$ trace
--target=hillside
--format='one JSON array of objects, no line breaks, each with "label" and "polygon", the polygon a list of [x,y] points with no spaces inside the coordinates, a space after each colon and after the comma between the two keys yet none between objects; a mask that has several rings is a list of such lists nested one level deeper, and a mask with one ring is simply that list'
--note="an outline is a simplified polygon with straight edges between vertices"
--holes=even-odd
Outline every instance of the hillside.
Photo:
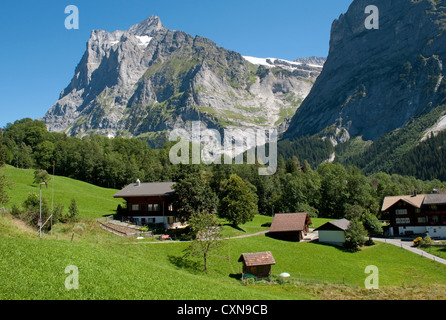
[{"label": "hillside", "polygon": [[[188,243],[140,244],[127,244],[120,242],[88,240],[78,241],[30,238],[18,236],[16,228],[8,227],[5,233],[4,221],[10,219],[0,213],[0,227],[4,232],[0,233],[0,253],[3,258],[0,267],[0,278],[2,282],[0,289],[0,299],[69,299],[86,299],[203,300],[221,299],[225,300],[330,299],[443,299],[446,288],[446,267],[430,260],[421,258],[400,248],[384,244],[375,245],[353,254],[334,247],[312,243],[291,243],[260,236],[225,241],[218,253],[210,259],[210,272],[206,274],[199,271],[199,260],[186,260],[181,257]],[[241,253],[269,250],[273,253],[277,264],[272,268],[274,279],[282,272],[288,272],[297,280],[300,274],[302,282],[268,285],[267,283],[245,286],[237,278],[241,265],[236,262]],[[380,268],[380,290],[370,291],[362,289],[365,278],[364,267],[373,264]],[[79,289],[67,291],[64,286],[67,275],[64,271],[70,264],[79,268]],[[14,237],[7,237],[11,232],[15,232]]]},{"label": "hillside", "polygon": [[[54,204],[59,204],[63,205],[65,209],[65,213],[67,213],[71,200],[75,199],[78,205],[79,213],[82,218],[91,218],[96,219],[106,215],[114,214],[118,204],[122,204],[122,199],[113,199],[113,195],[119,190],[98,187],[81,181],[55,175],[53,183],[52,177],[48,184],[48,190],[43,185],[42,192],[42,198],[46,199],[47,203],[51,204],[52,191],[54,182]],[[8,165],[4,168],[0,169],[0,173],[3,172],[7,178],[12,183],[11,187],[7,190],[10,200],[7,206],[9,209],[16,204],[19,208],[30,192],[39,195],[40,191],[39,185],[33,183],[34,177],[34,170],[30,169],[18,169]]]},{"label": "hillside", "polygon": [[[183,258],[184,250],[189,244],[185,242],[154,242],[135,243],[134,239],[121,238],[101,229],[93,218],[111,213],[116,205],[112,197],[115,190],[99,188],[72,179],[56,177],[55,200],[64,203],[75,196],[81,213],[81,219],[73,224],[56,223],[53,235],[47,234],[40,240],[36,231],[13,218],[6,212],[0,212],[0,254],[3,258],[0,267],[0,299],[38,299],[87,299],[202,300],[215,299],[230,300],[347,299],[442,299],[446,290],[446,267],[397,247],[385,244],[378,244],[354,253],[338,248],[316,243],[296,243],[280,241],[261,235],[223,241],[223,245],[209,260],[209,273],[202,273],[201,261]],[[240,265],[237,261],[242,252],[271,251],[276,261],[271,273],[276,284],[261,283],[245,286],[239,280]],[[32,185],[32,170],[17,169],[9,166],[2,169],[14,184],[9,192],[11,199],[8,206],[20,203],[28,191],[38,192],[38,187]],[[271,221],[271,217],[256,216],[254,220],[235,229],[223,221],[223,234],[230,237],[250,234],[266,229],[260,225]],[[364,268],[369,265],[377,265],[380,271],[380,290],[371,292],[364,289]],[[64,285],[67,275],[64,271],[69,264],[79,267],[80,290],[66,290]],[[283,272],[291,273],[293,280],[288,283],[278,284],[278,275]],[[314,225],[318,226],[328,220],[314,218]]]}]

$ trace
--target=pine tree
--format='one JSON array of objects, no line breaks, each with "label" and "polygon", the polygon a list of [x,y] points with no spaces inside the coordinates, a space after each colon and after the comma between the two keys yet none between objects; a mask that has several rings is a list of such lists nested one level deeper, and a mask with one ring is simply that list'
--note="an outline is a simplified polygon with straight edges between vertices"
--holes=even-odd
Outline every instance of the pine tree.
[{"label": "pine tree", "polygon": [[69,207],[69,215],[70,219],[75,219],[79,214],[79,212],[76,200],[74,199],[73,198]]}]

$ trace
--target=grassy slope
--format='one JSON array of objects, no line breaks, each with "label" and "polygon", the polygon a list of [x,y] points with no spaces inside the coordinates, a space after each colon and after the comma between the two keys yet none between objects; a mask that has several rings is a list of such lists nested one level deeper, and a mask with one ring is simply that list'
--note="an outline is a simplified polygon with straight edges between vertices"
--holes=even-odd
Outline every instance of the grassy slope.
[{"label": "grassy slope", "polygon": [[[61,203],[64,207],[64,212],[67,213],[72,199],[76,199],[81,217],[88,218],[99,218],[105,215],[109,215],[114,213],[118,204],[122,203],[122,199],[114,199],[113,196],[118,190],[102,188],[81,181],[59,176],[54,176],[54,204]],[[4,172],[8,180],[13,183],[11,187],[8,191],[10,198],[8,205],[11,208],[14,204],[20,207],[30,192],[40,194],[39,185],[33,183],[34,170],[18,169],[8,166],[6,168],[0,169],[0,173]],[[51,198],[52,194],[53,180],[51,179],[48,184],[48,190],[43,185],[42,192],[42,197],[46,199],[49,205],[51,205]]]},{"label": "grassy slope", "polygon": [[[65,235],[61,230],[58,239],[46,235],[43,240],[38,240],[36,232],[5,214],[0,214],[0,299],[265,299],[370,298],[370,292],[362,290],[367,275],[363,272],[367,265],[375,265],[379,268],[380,288],[372,298],[442,298],[446,292],[446,267],[394,246],[383,244],[365,248],[361,252],[351,253],[334,247],[312,243],[294,243],[275,240],[262,235],[248,238],[227,240],[214,257],[210,258],[209,264],[210,272],[205,274],[195,268],[200,261],[188,261],[181,258],[188,243],[124,244],[129,240],[109,234],[101,229],[91,220],[81,221],[85,226],[84,232],[70,241],[71,231]],[[277,264],[272,268],[275,278],[282,272],[287,272],[297,279],[301,274],[302,280],[314,280],[320,283],[243,286],[237,278],[241,265],[237,260],[242,252],[272,251]],[[108,192],[110,198],[115,191],[85,186],[80,182],[58,177],[56,181],[61,189],[76,186],[79,208],[85,207],[85,203],[97,203],[89,214],[82,213],[86,217],[98,217],[103,211],[102,200],[91,200],[96,194],[106,202]],[[271,221],[270,217],[257,216],[253,221],[236,230],[229,226],[224,227],[225,235],[240,235],[265,230],[260,224]],[[11,191],[11,197],[22,197],[20,190],[33,189],[26,177],[30,172],[7,168],[7,175],[15,177],[15,185]],[[66,290],[64,285],[67,275],[63,272],[69,264],[79,267],[79,290]],[[326,220],[314,219],[316,227]],[[343,281],[348,286],[334,285]],[[10,201],[21,202],[14,198]]]},{"label": "grassy slope", "polygon": [[[218,257],[211,258],[209,262],[210,271],[207,275],[195,269],[195,262],[180,259],[188,243],[140,244],[129,244],[106,242],[57,240],[51,239],[38,240],[27,235],[21,237],[15,234],[14,238],[1,236],[0,249],[2,260],[0,267],[0,278],[2,282],[0,289],[0,299],[221,299],[304,299],[319,298],[311,291],[320,286],[273,285],[243,286],[236,277],[240,269],[240,264],[236,262],[241,253],[269,250],[273,253],[277,264],[273,268],[273,277],[285,271],[297,278],[300,272],[303,280],[314,280],[327,283],[341,283],[343,278],[348,287],[341,290],[351,290],[357,286],[362,287],[366,276],[364,270],[366,266],[372,264],[378,266],[379,270],[381,292],[387,292],[392,287],[401,287],[397,290],[402,294],[404,286],[420,286],[432,290],[432,286],[440,284],[443,295],[446,291],[446,267],[391,245],[381,244],[366,249],[357,253],[350,253],[334,247],[310,243],[297,243],[283,242],[262,236],[240,239],[227,240],[219,250]],[[64,271],[67,265],[76,265],[79,269],[80,290],[66,290],[64,285],[67,275]],[[9,224],[6,228],[13,230],[13,226]],[[1,228],[5,228],[5,223],[1,223]],[[333,292],[339,292],[339,288]]]}]

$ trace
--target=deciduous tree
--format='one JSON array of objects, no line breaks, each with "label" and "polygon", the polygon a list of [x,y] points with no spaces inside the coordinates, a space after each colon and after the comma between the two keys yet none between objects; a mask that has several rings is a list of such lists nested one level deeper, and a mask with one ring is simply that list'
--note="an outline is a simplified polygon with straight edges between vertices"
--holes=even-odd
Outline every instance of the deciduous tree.
[{"label": "deciduous tree", "polygon": [[240,177],[235,174],[232,174],[229,179],[223,182],[220,202],[218,210],[218,215],[222,218],[224,218],[231,222],[234,226],[240,225],[252,220],[257,212],[257,205],[255,196],[250,188]]},{"label": "deciduous tree", "polygon": [[211,252],[220,246],[223,238],[221,233],[221,229],[215,216],[215,215],[209,212],[199,212],[193,214],[189,220],[189,224],[193,237],[191,244],[186,250],[185,258],[189,256],[189,255],[203,257],[204,271],[208,271],[208,258]]},{"label": "deciduous tree", "polygon": [[350,221],[350,224],[348,228],[345,233],[345,237],[346,239],[344,245],[347,249],[349,249],[353,251],[357,251],[359,248],[363,246],[365,242],[365,238],[367,237],[367,232],[359,219],[354,219]]},{"label": "deciduous tree", "polygon": [[172,187],[175,191],[173,198],[173,207],[175,215],[187,219],[197,212],[206,212],[213,213],[216,211],[218,204],[218,198],[207,183],[203,182],[200,176],[196,174],[192,174],[183,178]]}]

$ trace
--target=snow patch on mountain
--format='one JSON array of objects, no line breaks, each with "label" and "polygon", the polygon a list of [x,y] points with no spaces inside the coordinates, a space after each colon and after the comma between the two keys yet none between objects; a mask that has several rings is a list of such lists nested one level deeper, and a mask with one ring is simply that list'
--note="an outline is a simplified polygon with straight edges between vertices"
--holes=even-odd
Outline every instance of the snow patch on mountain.
[{"label": "snow patch on mountain", "polygon": [[291,61],[283,59],[268,57],[270,58],[261,58],[250,56],[242,56],[245,60],[255,65],[259,65],[264,66],[269,68],[280,67],[287,70],[291,71],[303,69],[311,69],[321,71],[323,67],[323,65],[312,63],[303,62],[297,61]]},{"label": "snow patch on mountain", "polygon": [[141,42],[137,45],[140,45],[146,47],[149,45],[152,39],[152,37],[146,36],[134,36]]}]

